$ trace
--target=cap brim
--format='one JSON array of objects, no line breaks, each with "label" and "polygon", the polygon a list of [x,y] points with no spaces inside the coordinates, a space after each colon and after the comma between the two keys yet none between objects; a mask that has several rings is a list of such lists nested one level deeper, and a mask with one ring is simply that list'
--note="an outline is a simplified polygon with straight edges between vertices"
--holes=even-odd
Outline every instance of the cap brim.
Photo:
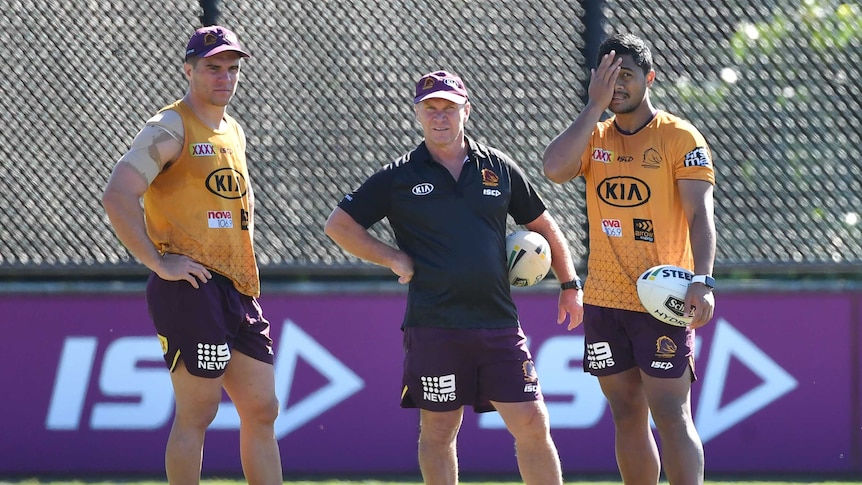
[{"label": "cap brim", "polygon": [[437,91],[415,98],[414,99],[414,104],[417,104],[425,100],[435,98],[443,99],[448,100],[457,104],[466,104],[467,100],[467,97],[448,91]]},{"label": "cap brim", "polygon": [[234,46],[228,45],[222,45],[213,49],[198,57],[210,57],[217,54],[230,51],[237,52],[241,57],[246,58],[251,57],[251,54],[241,49]]}]

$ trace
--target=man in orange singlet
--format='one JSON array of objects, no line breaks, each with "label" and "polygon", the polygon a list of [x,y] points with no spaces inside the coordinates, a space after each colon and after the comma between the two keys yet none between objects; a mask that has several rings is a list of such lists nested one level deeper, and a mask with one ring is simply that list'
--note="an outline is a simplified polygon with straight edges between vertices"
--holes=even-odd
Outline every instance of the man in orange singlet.
[{"label": "man in orange singlet", "polygon": [[166,474],[171,485],[199,484],[205,431],[216,415],[224,388],[236,407],[240,420],[240,449],[243,471],[249,484],[274,485],[282,483],[281,459],[273,427],[279,408],[274,388],[273,353],[268,324],[257,301],[260,290],[258,270],[253,247],[254,199],[245,158],[246,138],[240,125],[225,112],[239,81],[242,59],[251,57],[240,45],[235,34],[222,26],[198,28],[188,42],[183,70],[190,86],[183,98],[159,110],[136,135],[128,152],[119,159],[104,191],[103,204],[117,236],[130,252],[151,270],[146,293],[148,307],[164,352],[176,399],[175,416],[166,449]]},{"label": "man in orange singlet", "polygon": [[[555,183],[564,183],[578,176],[585,177],[590,249],[584,298],[585,370],[596,376],[612,410],[615,427],[617,462],[625,485],[658,483],[662,462],[669,483],[682,485],[704,483],[704,452],[691,415],[690,388],[694,379],[694,330],[710,321],[714,313],[713,270],[716,243],[713,195],[715,177],[711,153],[702,135],[687,121],[652,106],[648,92],[655,78],[650,51],[644,41],[628,33],[611,37],[599,47],[598,67],[592,71],[588,103],[575,121],[550,143],[543,156],[545,175]],[[660,263],[680,266],[695,272],[684,303],[694,317],[688,327],[673,327],[652,317],[640,304],[636,289],[637,277],[645,270]],[[652,415],[662,443],[662,460],[648,419]],[[600,120],[607,109],[615,115],[608,120]]]}]

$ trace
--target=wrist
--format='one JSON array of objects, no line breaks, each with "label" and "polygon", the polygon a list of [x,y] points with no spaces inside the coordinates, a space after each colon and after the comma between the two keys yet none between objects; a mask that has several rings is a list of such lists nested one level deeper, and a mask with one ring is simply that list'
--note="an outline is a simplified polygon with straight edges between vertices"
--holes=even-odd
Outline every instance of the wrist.
[{"label": "wrist", "polygon": [[692,276],[691,283],[698,283],[703,285],[710,289],[714,289],[716,284],[715,279],[711,275],[701,274]]},{"label": "wrist", "polygon": [[583,290],[583,285],[581,279],[577,277],[569,281],[560,284],[561,290],[567,290],[571,289],[578,290]]}]

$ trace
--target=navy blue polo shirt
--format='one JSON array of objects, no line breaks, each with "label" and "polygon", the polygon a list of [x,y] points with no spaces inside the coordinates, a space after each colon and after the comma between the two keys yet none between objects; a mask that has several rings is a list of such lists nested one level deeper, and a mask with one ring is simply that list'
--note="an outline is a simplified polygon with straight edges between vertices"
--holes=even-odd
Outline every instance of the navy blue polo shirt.
[{"label": "navy blue polo shirt", "polygon": [[363,227],[368,228],[385,217],[392,227],[398,246],[414,259],[414,276],[409,284],[407,308],[402,327],[487,328],[517,327],[519,323],[508,280],[505,247],[508,214],[520,225],[534,221],[547,208],[520,168],[508,156],[497,150],[468,138],[468,155],[457,182],[443,165],[433,160],[424,142],[394,162],[387,165],[369,178],[355,191],[344,198],[338,205]]}]

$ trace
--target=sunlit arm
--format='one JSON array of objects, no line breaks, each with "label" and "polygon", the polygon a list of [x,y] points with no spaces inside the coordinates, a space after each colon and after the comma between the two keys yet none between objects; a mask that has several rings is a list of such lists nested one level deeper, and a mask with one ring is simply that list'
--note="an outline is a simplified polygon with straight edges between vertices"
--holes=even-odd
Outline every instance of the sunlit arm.
[{"label": "sunlit arm", "polygon": [[414,270],[412,258],[404,252],[385,243],[373,237],[363,226],[358,223],[346,212],[337,206],[330,215],[325,224],[324,230],[327,236],[347,252],[361,259],[391,269],[399,278],[399,283],[406,284],[412,279]]},{"label": "sunlit arm", "polygon": [[[546,210],[536,219],[525,225],[527,229],[539,233],[547,240],[551,250],[552,268],[560,283],[571,281],[578,277],[568,245],[566,238],[553,217]],[[558,305],[558,316],[557,323],[561,324],[565,321],[567,314],[570,318],[569,330],[575,329],[583,320],[583,290],[561,290]]]}]

